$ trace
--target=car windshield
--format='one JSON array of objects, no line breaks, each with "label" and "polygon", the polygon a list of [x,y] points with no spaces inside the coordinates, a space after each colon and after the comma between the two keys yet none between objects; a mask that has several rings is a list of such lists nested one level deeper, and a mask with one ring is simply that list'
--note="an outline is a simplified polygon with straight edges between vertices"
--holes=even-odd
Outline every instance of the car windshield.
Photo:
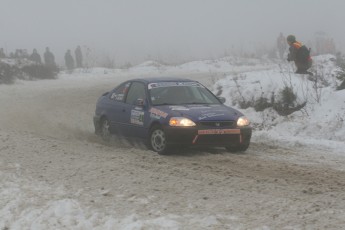
[{"label": "car windshield", "polygon": [[151,100],[153,105],[170,105],[191,104],[220,104],[218,98],[214,95],[202,85],[196,82],[161,82],[157,83],[151,83],[148,87]]}]

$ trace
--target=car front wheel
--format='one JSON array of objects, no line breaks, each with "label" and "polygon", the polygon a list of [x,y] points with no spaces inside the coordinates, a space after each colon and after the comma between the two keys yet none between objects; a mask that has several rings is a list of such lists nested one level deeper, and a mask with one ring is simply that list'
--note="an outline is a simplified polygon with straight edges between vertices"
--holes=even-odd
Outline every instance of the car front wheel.
[{"label": "car front wheel", "polygon": [[150,139],[149,141],[151,149],[156,152],[159,154],[163,155],[168,153],[168,147],[165,133],[163,129],[159,126],[155,126],[151,129],[150,135]]}]

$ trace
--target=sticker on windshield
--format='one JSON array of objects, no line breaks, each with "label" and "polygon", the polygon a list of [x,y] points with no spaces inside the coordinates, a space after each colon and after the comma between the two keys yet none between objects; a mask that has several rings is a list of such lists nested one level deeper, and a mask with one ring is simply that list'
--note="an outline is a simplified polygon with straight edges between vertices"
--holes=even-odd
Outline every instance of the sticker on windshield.
[{"label": "sticker on windshield", "polygon": [[197,82],[159,82],[155,83],[151,83],[148,85],[148,89],[163,87],[167,87],[180,86],[184,86],[199,87],[204,88],[204,86]]},{"label": "sticker on windshield", "polygon": [[131,114],[130,121],[132,124],[143,125],[144,115],[144,111],[132,110],[131,109]]}]

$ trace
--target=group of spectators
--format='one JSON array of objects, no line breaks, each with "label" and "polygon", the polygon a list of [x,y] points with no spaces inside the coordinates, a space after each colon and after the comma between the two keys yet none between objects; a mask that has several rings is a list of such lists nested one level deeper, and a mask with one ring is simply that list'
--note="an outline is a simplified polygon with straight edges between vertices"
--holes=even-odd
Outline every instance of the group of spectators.
[{"label": "group of spectators", "polygon": [[74,53],[75,53],[75,61],[71,53],[71,51],[69,48],[66,52],[64,57],[65,59],[65,63],[67,70],[71,71],[75,68],[82,68],[83,66],[83,60],[82,51],[80,46],[77,46]]},{"label": "group of spectators", "polygon": [[[43,60],[42,62],[41,56],[38,52],[37,49],[33,49],[32,53],[30,54],[29,55],[25,49],[16,49],[16,51],[11,53],[7,56],[5,53],[3,48],[0,48],[0,58],[17,58],[19,59],[26,58],[30,60],[36,64],[43,64],[50,68],[55,69],[57,69],[57,67],[54,54],[50,51],[49,47],[46,47],[46,49],[43,55]],[[65,61],[66,70],[71,71],[75,68],[82,68],[83,66],[83,59],[82,50],[80,46],[78,45],[74,52],[75,56],[75,57],[72,56],[71,51],[70,49],[67,50],[64,57]]]}]

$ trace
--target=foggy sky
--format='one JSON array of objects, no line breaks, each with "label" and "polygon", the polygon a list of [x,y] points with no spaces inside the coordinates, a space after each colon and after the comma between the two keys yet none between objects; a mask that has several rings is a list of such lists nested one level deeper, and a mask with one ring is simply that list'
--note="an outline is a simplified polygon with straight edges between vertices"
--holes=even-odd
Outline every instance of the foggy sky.
[{"label": "foggy sky", "polygon": [[34,47],[42,54],[47,46],[53,51],[59,63],[63,63],[63,55],[67,49],[74,50],[77,45],[90,48],[94,52],[116,58],[116,62],[139,61],[148,57],[167,59],[202,58],[222,55],[226,50],[254,48],[261,45],[274,46],[276,39],[281,31],[284,35],[292,34],[296,35],[297,39],[303,42],[313,39],[315,32],[322,31],[333,38],[338,48],[343,50],[345,45],[345,32],[343,23],[345,22],[345,0],[189,0],[0,0],[1,5],[0,22],[0,44],[8,53],[18,48],[27,49],[30,53]]}]

